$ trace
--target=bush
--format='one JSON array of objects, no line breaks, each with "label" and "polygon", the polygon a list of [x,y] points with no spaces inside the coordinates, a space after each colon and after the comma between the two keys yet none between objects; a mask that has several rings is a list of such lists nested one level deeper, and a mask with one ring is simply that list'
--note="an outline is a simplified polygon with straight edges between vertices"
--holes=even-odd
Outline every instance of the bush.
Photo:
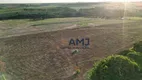
[{"label": "bush", "polygon": [[123,51],[122,51],[118,54],[121,55],[126,56],[129,52],[133,52],[129,50],[125,50]]},{"label": "bush", "polygon": [[137,61],[137,63],[142,70],[142,54],[139,52],[129,52],[126,56],[135,61],[136,63]]},{"label": "bush", "polygon": [[118,55],[116,56],[111,56],[101,61],[96,64],[95,64],[93,69],[89,71],[88,79],[91,80],[140,80],[140,69],[137,63],[133,61],[132,61],[127,57],[122,56]]},{"label": "bush", "polygon": [[142,54],[142,41],[135,43],[133,49],[137,52],[141,52]]}]

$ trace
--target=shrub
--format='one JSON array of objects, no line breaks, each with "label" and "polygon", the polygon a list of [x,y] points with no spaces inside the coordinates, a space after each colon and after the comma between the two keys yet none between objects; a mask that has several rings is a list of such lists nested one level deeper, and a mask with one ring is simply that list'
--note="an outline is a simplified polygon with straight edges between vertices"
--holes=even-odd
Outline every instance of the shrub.
[{"label": "shrub", "polygon": [[137,63],[142,70],[142,54],[139,52],[129,52],[126,56],[135,61],[136,63],[137,61]]},{"label": "shrub", "polygon": [[129,50],[125,50],[123,51],[122,51],[118,54],[121,55],[126,56],[129,52],[133,52]]},{"label": "shrub", "polygon": [[142,52],[142,41],[135,43],[133,49],[137,52]]},{"label": "shrub", "polygon": [[88,79],[91,80],[140,80],[140,69],[137,63],[133,61],[132,61],[127,57],[118,55],[116,56],[111,56],[95,64],[93,69],[89,71]]}]

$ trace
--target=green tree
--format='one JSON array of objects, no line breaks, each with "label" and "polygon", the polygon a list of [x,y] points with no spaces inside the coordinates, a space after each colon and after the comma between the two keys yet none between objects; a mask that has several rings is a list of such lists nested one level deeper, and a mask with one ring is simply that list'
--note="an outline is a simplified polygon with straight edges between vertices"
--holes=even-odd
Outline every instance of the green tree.
[{"label": "green tree", "polygon": [[140,69],[137,63],[133,61],[131,61],[128,57],[117,55],[116,56],[112,56],[108,57],[105,59],[104,59],[96,64],[95,64],[93,69],[89,71],[88,75],[88,79],[91,80],[140,80],[141,76],[140,78]]}]

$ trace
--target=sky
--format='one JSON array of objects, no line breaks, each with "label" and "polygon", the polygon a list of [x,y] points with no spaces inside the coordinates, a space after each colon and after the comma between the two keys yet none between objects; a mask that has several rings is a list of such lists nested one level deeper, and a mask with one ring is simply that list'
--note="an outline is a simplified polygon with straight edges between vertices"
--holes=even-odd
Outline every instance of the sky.
[{"label": "sky", "polygon": [[0,0],[0,3],[66,3],[79,2],[125,2],[125,1],[129,2],[138,1],[142,1],[142,0]]}]

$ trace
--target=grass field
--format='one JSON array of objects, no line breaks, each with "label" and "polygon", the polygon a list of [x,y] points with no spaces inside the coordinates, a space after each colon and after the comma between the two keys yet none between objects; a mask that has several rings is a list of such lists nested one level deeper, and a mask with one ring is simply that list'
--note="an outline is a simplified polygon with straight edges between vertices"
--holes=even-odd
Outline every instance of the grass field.
[{"label": "grass field", "polygon": [[[44,32],[49,31],[55,31],[65,29],[72,28],[87,27],[91,26],[93,27],[101,25],[114,24],[123,23],[124,21],[120,19],[117,20],[113,19],[109,19],[93,18],[85,18],[81,17],[75,18],[76,17],[72,18],[55,18],[51,19],[39,20],[35,21],[28,19],[8,20],[1,20],[0,23],[0,37],[10,36],[15,35],[20,35],[32,33]],[[128,22],[134,22],[138,20],[130,19],[132,20],[125,20],[126,24]]]}]

